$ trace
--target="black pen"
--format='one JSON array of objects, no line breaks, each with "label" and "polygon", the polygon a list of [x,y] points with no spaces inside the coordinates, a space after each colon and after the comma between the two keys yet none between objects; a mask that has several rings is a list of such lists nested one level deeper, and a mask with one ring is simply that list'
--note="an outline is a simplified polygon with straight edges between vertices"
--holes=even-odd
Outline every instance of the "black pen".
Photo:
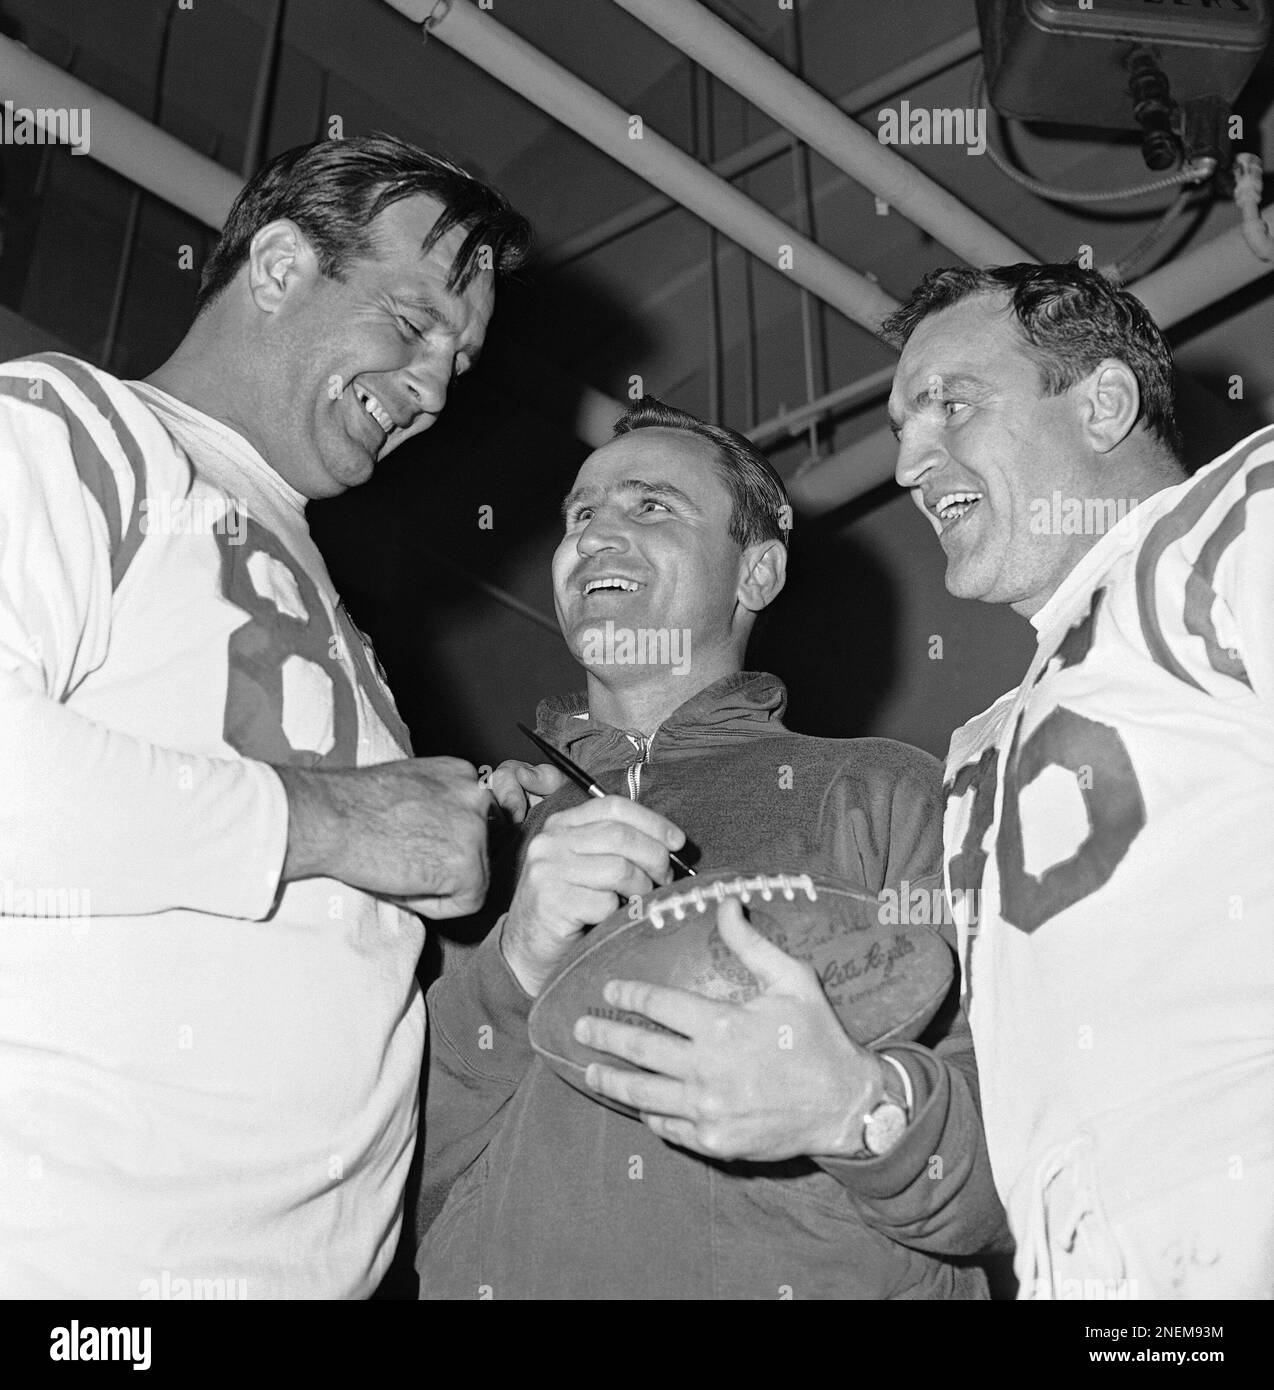
[{"label": "black pen", "polygon": [[[571,759],[520,721],[516,725],[537,747],[545,756],[577,785],[589,795],[596,798],[604,798],[607,794],[590,778],[588,774]],[[697,876],[694,869],[675,854],[670,852],[669,857],[672,864],[686,875]]]}]

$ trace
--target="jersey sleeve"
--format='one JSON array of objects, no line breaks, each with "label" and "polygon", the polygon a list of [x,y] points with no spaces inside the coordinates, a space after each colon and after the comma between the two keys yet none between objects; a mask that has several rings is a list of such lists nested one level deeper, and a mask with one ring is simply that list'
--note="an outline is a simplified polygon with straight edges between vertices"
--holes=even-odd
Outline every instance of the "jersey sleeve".
[{"label": "jersey sleeve", "polygon": [[146,542],[144,511],[151,491],[189,489],[190,465],[146,409],[110,379],[75,360],[51,355],[0,367],[0,876],[16,889],[76,889],[95,915],[136,914],[183,908],[251,919],[267,916],[276,896],[287,834],[287,799],[278,776],[265,764],[193,755],[148,743],[83,717],[74,708],[75,689],[107,659],[115,595]]},{"label": "jersey sleeve", "polygon": [[1151,659],[1183,682],[1227,702],[1256,698],[1274,714],[1274,428],[1258,432],[1197,474],[1173,506],[1157,519],[1141,546],[1136,565],[1136,595],[1141,634]]},{"label": "jersey sleeve", "polygon": [[1234,620],[1234,643],[1251,688],[1270,713],[1274,716],[1274,435],[1244,472],[1242,496],[1232,498],[1232,506],[1241,509],[1242,531],[1229,562],[1223,562],[1218,568],[1217,585],[1221,598]]}]

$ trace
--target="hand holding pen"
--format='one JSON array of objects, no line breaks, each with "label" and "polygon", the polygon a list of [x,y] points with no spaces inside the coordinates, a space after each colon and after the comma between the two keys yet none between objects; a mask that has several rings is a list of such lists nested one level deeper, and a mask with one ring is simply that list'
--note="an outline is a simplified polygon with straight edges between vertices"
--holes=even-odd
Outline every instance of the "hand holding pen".
[{"label": "hand holding pen", "polygon": [[[552,764],[589,795],[596,798],[604,798],[607,794],[578,764],[524,724],[519,721],[517,726],[536,746]],[[670,862],[684,875],[695,876],[695,870],[675,853],[669,853]]]}]

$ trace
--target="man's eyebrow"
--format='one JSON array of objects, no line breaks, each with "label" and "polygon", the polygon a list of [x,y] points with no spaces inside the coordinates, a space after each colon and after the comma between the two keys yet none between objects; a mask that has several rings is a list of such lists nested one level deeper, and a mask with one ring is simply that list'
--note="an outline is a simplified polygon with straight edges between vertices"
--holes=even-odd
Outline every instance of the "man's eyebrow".
[{"label": "man's eyebrow", "polygon": [[585,498],[595,494],[596,489],[591,487],[576,488],[564,498],[560,508],[561,519],[565,521],[574,507]]},{"label": "man's eyebrow", "polygon": [[644,496],[675,501],[697,513],[700,509],[691,497],[683,490],[668,480],[651,480],[633,478],[623,480],[619,485],[620,490],[636,492]]},{"label": "man's eyebrow", "polygon": [[426,294],[414,291],[399,291],[393,296],[401,305],[416,309],[454,332],[457,328],[454,322],[440,306],[435,298]]},{"label": "man's eyebrow", "polygon": [[[425,315],[451,333],[456,335],[459,331],[458,323],[442,309],[434,298],[417,292],[408,291],[395,294],[395,299],[404,307],[413,309]],[[470,368],[476,365],[482,353],[482,345],[466,345],[463,350],[467,356]]]},{"label": "man's eyebrow", "polygon": [[[612,491],[636,493],[643,497],[676,502],[697,514],[702,510],[686,492],[669,481],[630,478],[613,485]],[[600,490],[593,485],[573,490],[564,500],[561,509],[563,520],[567,518],[574,507],[588,498],[596,495]]]},{"label": "man's eyebrow", "polygon": [[986,388],[986,383],[974,376],[966,374],[955,374],[949,375],[934,373],[928,379],[924,388],[917,392],[913,402],[922,409],[928,401],[948,398],[953,394],[982,394]]},{"label": "man's eyebrow", "polygon": [[[944,375],[935,373],[928,378],[925,386],[914,395],[912,402],[917,408],[923,410],[933,401],[948,399],[953,395],[984,395],[988,384],[976,376],[965,374]],[[902,426],[890,410],[888,418],[889,427],[895,438],[900,438]]]}]

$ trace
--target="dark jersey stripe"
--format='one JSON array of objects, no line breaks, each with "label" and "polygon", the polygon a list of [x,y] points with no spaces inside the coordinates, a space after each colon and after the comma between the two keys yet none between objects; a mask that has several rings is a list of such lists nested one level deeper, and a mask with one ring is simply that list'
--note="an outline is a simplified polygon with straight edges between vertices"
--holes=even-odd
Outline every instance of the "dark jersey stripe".
[{"label": "dark jersey stripe", "polygon": [[[1222,467],[1198,480],[1184,495],[1175,507],[1156,522],[1142,544],[1136,563],[1135,584],[1142,635],[1151,658],[1172,675],[1202,692],[1202,687],[1177,659],[1164,636],[1155,603],[1154,581],[1157,567],[1167,548],[1182,538],[1194,527],[1224,489],[1243,468],[1256,450],[1274,443],[1274,430],[1266,429],[1256,435]],[[1187,586],[1185,622],[1197,621],[1201,597],[1196,594],[1191,602],[1191,589]],[[1219,658],[1228,664],[1228,657],[1217,647]]]},{"label": "dark jersey stripe", "polygon": [[113,584],[117,588],[141,543],[144,535],[142,527],[142,503],[147,494],[147,470],[139,443],[113,403],[85,363],[64,354],[48,353],[39,355],[31,360],[48,362],[66,375],[98,410],[113,430],[134,476],[135,483],[133,506],[112,564]]},{"label": "dark jersey stripe", "polygon": [[[60,419],[68,431],[70,450],[80,482],[94,499],[105,517],[111,551],[113,588],[118,586],[115,577],[115,560],[121,548],[122,532],[121,503],[115,473],[77,413],[62,397],[53,383],[45,378],[0,377],[0,395],[44,410]],[[38,383],[38,395],[33,395],[33,382]]]}]

